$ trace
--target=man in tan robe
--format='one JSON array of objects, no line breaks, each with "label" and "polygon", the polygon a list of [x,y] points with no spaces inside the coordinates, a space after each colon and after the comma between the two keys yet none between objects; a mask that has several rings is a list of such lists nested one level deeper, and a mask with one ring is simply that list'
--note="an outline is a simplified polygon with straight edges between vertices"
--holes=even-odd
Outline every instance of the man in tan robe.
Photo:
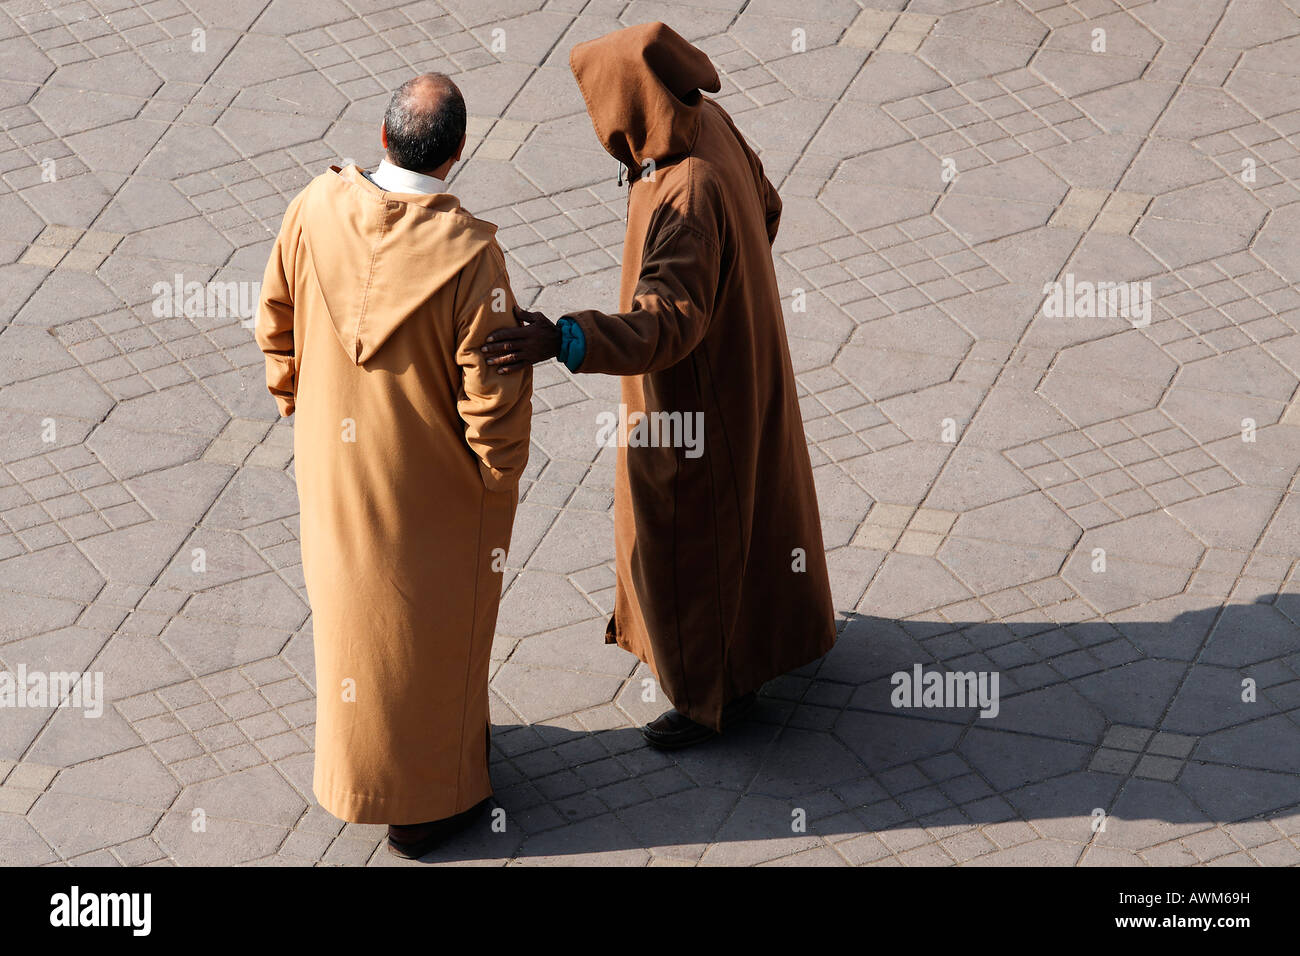
[{"label": "man in tan robe", "polygon": [[[538,313],[524,313],[525,327],[492,333],[484,350],[504,377],[556,356],[573,371],[621,375],[627,426],[618,450],[615,499],[616,601],[606,638],[635,653],[652,668],[674,708],[642,729],[649,743],[665,749],[693,744],[741,718],[763,682],[816,659],[832,648],[836,630],[815,491],[770,249],[783,208],[759,161],[722,108],[700,93],[720,89],[719,77],[706,55],[661,23],[628,28],[574,47],[569,60],[601,144],[627,169],[630,190],[618,314],[580,310],[554,324]],[[684,441],[696,421],[696,434],[697,448]]]},{"label": "man in tan robe", "polygon": [[346,821],[389,824],[390,849],[415,857],[476,817],[492,791],[488,770],[488,673],[501,581],[530,434],[531,376],[501,377],[487,368],[479,348],[490,331],[515,325],[513,298],[494,226],[466,214],[442,181],[465,146],[466,111],[459,90],[444,76],[429,73],[405,84],[392,99],[380,134],[387,157],[373,174],[352,165],[319,175],[290,203],[265,273],[255,337],[266,356],[267,384],[283,416],[295,413],[295,473],[300,502],[303,569],[313,615],[317,692],[314,792],[322,807]]}]

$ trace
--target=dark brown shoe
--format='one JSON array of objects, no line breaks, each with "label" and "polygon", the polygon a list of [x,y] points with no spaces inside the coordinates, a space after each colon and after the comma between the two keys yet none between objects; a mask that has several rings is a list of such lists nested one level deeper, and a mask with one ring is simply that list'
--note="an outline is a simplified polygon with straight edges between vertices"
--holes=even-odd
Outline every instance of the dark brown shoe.
[{"label": "dark brown shoe", "polygon": [[388,848],[391,853],[407,859],[416,859],[425,855],[449,838],[463,831],[477,819],[488,806],[489,800],[485,800],[463,812],[441,820],[411,825],[389,825],[388,830]]},{"label": "dark brown shoe", "polygon": [[[715,731],[710,727],[697,723],[675,709],[671,709],[641,728],[642,735],[651,746],[661,750],[674,750],[690,746],[715,736]],[[724,730],[742,721],[752,709],[756,701],[756,694],[751,692],[725,705],[723,709],[722,724]]]}]

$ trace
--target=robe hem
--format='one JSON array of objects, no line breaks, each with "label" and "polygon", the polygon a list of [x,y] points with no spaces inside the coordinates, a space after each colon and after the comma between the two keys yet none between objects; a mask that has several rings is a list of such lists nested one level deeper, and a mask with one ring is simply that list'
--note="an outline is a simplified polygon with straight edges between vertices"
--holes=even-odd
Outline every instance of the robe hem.
[{"label": "robe hem", "polygon": [[440,820],[468,810],[494,794],[490,783],[481,791],[471,791],[471,798],[456,801],[421,799],[394,799],[339,789],[327,790],[314,786],[312,790],[320,806],[335,817],[346,822],[365,824],[409,825]]},{"label": "robe hem", "polygon": [[[691,707],[683,708],[672,702],[673,708],[690,719],[722,733],[721,719],[723,707],[731,701],[748,693],[760,690],[764,684],[813,662],[826,655],[834,646],[838,638],[838,628],[833,620],[827,635],[817,648],[804,648],[804,653],[791,655],[789,662],[783,661],[771,668],[753,672],[756,674],[768,674],[760,679],[751,675],[744,681],[734,682],[735,692],[718,706],[715,713],[706,713],[698,708]],[[648,656],[635,647],[624,631],[619,630],[612,617],[607,628],[606,643],[614,643],[635,656],[649,667],[662,688],[663,683]]]}]

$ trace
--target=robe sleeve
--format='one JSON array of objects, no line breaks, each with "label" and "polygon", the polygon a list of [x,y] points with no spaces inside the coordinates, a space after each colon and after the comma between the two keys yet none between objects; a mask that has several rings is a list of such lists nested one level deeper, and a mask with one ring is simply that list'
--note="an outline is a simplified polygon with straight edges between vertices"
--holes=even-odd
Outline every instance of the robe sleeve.
[{"label": "robe sleeve", "polygon": [[645,252],[630,311],[610,314],[592,310],[568,314],[579,325],[586,347],[579,371],[621,375],[645,374],[668,368],[685,358],[703,339],[709,327],[720,278],[721,258],[717,242],[694,227],[680,221],[665,228]]},{"label": "robe sleeve", "polygon": [[255,338],[265,357],[266,386],[276,402],[281,416],[289,416],[295,411],[296,373],[294,342],[293,280],[297,250],[301,233],[299,213],[300,204],[296,198],[287,209],[278,235],[264,273],[255,328]]},{"label": "robe sleeve", "polygon": [[[486,364],[486,357],[480,349],[490,333],[500,328],[515,327],[514,308],[515,303],[502,252],[493,244],[482,258],[494,277],[489,283],[486,293],[478,296],[462,313],[458,326],[457,362],[462,370],[462,382],[457,404],[459,414],[465,425],[465,439],[478,459],[482,479],[488,491],[510,491],[516,487],[528,460],[532,412],[532,367],[504,376]],[[461,277],[475,288],[481,285],[467,277]]]}]

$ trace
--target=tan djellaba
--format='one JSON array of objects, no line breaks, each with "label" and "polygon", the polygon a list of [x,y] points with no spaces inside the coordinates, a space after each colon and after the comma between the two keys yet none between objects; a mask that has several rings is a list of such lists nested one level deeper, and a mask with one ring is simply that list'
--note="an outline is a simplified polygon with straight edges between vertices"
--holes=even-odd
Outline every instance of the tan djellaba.
[{"label": "tan djellaba", "polygon": [[404,825],[442,819],[470,808],[492,793],[487,760],[489,658],[501,588],[501,560],[509,546],[520,474],[526,464],[531,420],[531,374],[500,376],[486,366],[478,347],[492,330],[514,325],[514,301],[494,227],[467,214],[451,194],[416,195],[385,192],[351,166],[322,174],[291,202],[265,273],[255,337],[266,355],[267,384],[283,415],[294,414],[294,467],[300,503],[303,568],[313,616],[317,696],[314,791],[322,807],[345,821]]}]

